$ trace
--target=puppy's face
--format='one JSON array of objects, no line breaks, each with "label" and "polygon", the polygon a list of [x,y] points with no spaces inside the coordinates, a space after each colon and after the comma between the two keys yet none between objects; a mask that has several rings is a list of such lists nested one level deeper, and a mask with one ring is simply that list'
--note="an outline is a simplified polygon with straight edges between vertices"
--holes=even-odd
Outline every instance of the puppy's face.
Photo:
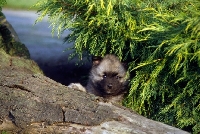
[{"label": "puppy's face", "polygon": [[116,96],[117,95],[124,93],[124,91],[126,87],[127,84],[126,71],[124,67],[117,57],[113,55],[106,55],[103,59],[99,60],[96,60],[92,62],[96,64],[94,64],[90,73],[89,79],[90,81],[88,85],[90,85],[87,87],[92,87],[92,89],[94,89],[97,95],[104,97]]},{"label": "puppy's face", "polygon": [[98,91],[102,93],[102,96],[114,96],[119,94],[123,92],[125,87],[124,82],[122,82],[123,77],[118,74],[119,73],[111,72],[104,72],[103,75],[99,76],[101,77],[101,80],[97,82],[96,81],[97,87],[97,89],[101,91]]}]

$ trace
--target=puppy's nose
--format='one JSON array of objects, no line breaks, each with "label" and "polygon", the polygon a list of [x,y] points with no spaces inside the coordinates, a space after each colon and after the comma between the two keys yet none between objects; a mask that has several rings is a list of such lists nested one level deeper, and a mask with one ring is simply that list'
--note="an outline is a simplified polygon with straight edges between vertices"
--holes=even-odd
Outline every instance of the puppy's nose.
[{"label": "puppy's nose", "polygon": [[112,88],[112,84],[111,83],[106,86],[110,89]]}]

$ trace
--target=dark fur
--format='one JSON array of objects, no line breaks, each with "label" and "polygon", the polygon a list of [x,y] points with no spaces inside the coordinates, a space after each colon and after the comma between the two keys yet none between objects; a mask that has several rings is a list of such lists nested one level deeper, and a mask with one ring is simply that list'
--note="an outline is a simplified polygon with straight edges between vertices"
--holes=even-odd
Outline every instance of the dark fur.
[{"label": "dark fur", "polygon": [[121,100],[123,96],[125,92],[126,94],[126,88],[127,82],[126,71],[124,67],[118,58],[114,55],[107,55],[102,59],[96,59],[92,62],[94,63],[89,76],[89,80],[86,88],[87,92],[91,93],[95,95],[103,97],[112,101],[112,100],[116,102],[117,101],[121,101]]}]

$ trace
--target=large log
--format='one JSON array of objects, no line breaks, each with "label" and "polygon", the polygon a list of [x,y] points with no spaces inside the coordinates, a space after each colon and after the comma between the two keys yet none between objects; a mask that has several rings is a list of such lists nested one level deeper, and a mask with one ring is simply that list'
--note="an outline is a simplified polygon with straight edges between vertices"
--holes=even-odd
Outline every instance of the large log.
[{"label": "large log", "polygon": [[101,133],[122,134],[120,133],[149,134],[186,134],[187,132],[181,130],[159,122],[148,119],[122,106],[113,105],[113,104],[105,102],[103,99],[90,94],[69,88],[54,81],[49,78],[44,76],[34,61],[18,57],[12,57],[8,55],[2,50],[0,48],[0,131],[6,131],[13,133],[27,133],[31,134],[38,133],[92,133],[96,134]]}]

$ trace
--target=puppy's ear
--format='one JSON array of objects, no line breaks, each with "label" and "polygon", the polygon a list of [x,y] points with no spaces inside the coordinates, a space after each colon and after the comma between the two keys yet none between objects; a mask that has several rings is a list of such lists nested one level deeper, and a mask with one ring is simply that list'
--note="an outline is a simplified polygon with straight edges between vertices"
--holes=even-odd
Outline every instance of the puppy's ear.
[{"label": "puppy's ear", "polygon": [[128,63],[126,62],[122,62],[123,67],[127,70],[128,68]]},{"label": "puppy's ear", "polygon": [[93,66],[95,66],[99,65],[103,58],[99,56],[92,56],[92,60]]}]

